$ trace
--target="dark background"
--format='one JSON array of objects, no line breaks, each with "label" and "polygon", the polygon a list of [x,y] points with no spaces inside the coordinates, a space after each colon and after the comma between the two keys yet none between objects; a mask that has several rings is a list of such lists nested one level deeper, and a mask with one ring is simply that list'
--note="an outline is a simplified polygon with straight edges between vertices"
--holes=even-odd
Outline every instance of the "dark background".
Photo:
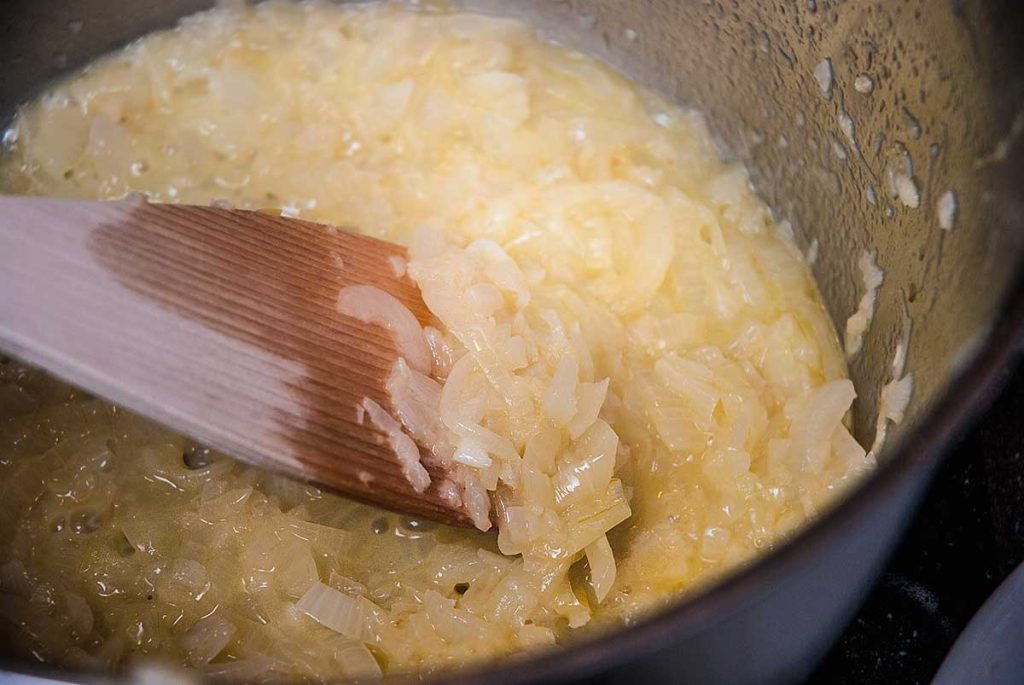
[{"label": "dark background", "polygon": [[[996,586],[1024,559],[1024,389],[1024,368],[1004,373],[1005,386],[991,408],[957,446],[953,448],[938,473],[907,534],[861,611],[809,681],[810,685],[927,685],[960,632]],[[1017,362],[1024,358],[1024,349],[1018,351]]]}]

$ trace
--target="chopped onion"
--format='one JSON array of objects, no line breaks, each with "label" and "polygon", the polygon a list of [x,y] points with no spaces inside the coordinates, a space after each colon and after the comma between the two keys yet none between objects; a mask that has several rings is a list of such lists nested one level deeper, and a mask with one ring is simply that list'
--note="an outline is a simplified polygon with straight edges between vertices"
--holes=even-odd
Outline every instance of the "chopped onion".
[{"label": "chopped onion", "polygon": [[585,547],[585,551],[590,570],[590,578],[598,603],[603,602],[607,596],[615,580],[616,570],[614,556],[606,535],[602,536]]},{"label": "chopped onion", "polygon": [[829,455],[830,439],[833,433],[841,423],[856,396],[852,382],[845,378],[827,383],[797,401],[792,401],[785,407],[792,423],[791,430],[792,441],[791,452],[798,467],[816,474],[821,471]]},{"label": "chopped onion", "polygon": [[355,580],[342,575],[332,570],[329,577],[329,585],[339,591],[351,596],[364,596],[368,590],[365,585]]},{"label": "chopped onion", "polygon": [[606,378],[602,381],[594,383],[581,383],[579,387],[579,401],[576,413],[571,420],[568,426],[570,438],[574,440],[580,437],[597,419],[606,397],[610,379]]},{"label": "chopped onion", "polygon": [[509,368],[514,371],[524,368],[530,363],[530,354],[526,340],[522,337],[518,335],[511,336],[504,344],[502,351]]},{"label": "chopped onion", "polygon": [[905,411],[909,403],[913,389],[913,378],[911,373],[901,378],[890,381],[882,389],[879,413],[894,423],[902,422]]},{"label": "chopped onion", "polygon": [[595,495],[605,492],[611,479],[615,466],[618,443],[618,436],[606,422],[598,420],[592,426],[576,443],[573,450],[574,458],[559,465],[556,475],[552,479],[555,491],[556,502],[561,506],[567,506],[577,501],[582,497]]},{"label": "chopped onion", "polygon": [[227,619],[215,613],[199,620],[182,636],[181,643],[187,654],[189,663],[194,666],[208,663],[220,653],[230,642],[236,631],[236,626]]},{"label": "chopped onion", "polygon": [[441,386],[433,379],[410,368],[402,357],[395,362],[387,379],[386,384],[395,413],[405,429],[418,444],[428,447],[436,457],[451,449],[449,442],[439,418],[441,391]]},{"label": "chopped onion", "polygon": [[658,360],[655,365],[655,372],[668,387],[686,402],[692,410],[692,416],[698,428],[705,431],[710,429],[713,422],[714,411],[718,405],[720,394],[711,384],[712,372],[704,365],[677,356],[672,353]]},{"label": "chopped onion", "polygon": [[516,296],[516,306],[521,309],[530,303],[530,292],[526,285],[523,275],[518,266],[509,256],[507,252],[492,240],[484,239],[479,239],[467,246],[467,253],[485,258],[488,262],[487,266],[488,272],[495,284]]},{"label": "chopped onion", "polygon": [[850,433],[845,426],[839,426],[834,433],[831,440],[831,447],[836,458],[845,465],[850,473],[856,475],[868,467],[874,461],[868,459],[865,450]]},{"label": "chopped onion", "polygon": [[350,596],[318,581],[303,595],[295,605],[296,609],[312,618],[326,627],[351,639],[362,639],[369,619],[358,597]]},{"label": "chopped onion", "polygon": [[876,457],[884,444],[886,438],[889,422],[897,424],[902,421],[913,392],[913,378],[911,373],[901,378],[892,380],[883,386],[880,396],[876,426],[876,434],[869,453],[870,457]]},{"label": "chopped onion", "polygon": [[716,526],[711,526],[706,529],[701,537],[700,554],[703,559],[710,562],[719,562],[726,556],[729,547],[731,535],[728,529]]},{"label": "chopped onion", "polygon": [[865,250],[858,261],[858,265],[861,272],[864,291],[855,313],[849,317],[846,324],[845,339],[846,354],[848,358],[855,356],[861,349],[864,335],[868,329],[873,317],[877,292],[883,281],[884,275],[883,271],[877,266],[873,252]]},{"label": "chopped onion", "polygon": [[420,462],[421,457],[419,449],[413,440],[403,432],[401,425],[377,403],[367,397],[363,399],[362,405],[374,426],[383,432],[399,460],[403,473],[416,492],[423,492],[430,483],[430,477],[426,470]]},{"label": "chopped onion", "polygon": [[308,521],[290,521],[287,525],[286,530],[295,537],[301,540],[310,542],[316,551],[333,556],[340,556],[350,548],[352,540],[352,534],[348,531],[332,525],[324,525]]},{"label": "chopped onion", "polygon": [[446,378],[454,362],[453,357],[453,351],[442,333],[437,329],[431,326],[424,327],[424,335],[430,349],[433,360],[432,376],[436,378]]},{"label": "chopped onion", "polygon": [[190,559],[176,559],[172,562],[170,571],[172,580],[176,583],[192,591],[196,591],[204,587],[207,582],[207,576],[205,567],[197,561]]},{"label": "chopped onion", "polygon": [[559,431],[552,426],[542,426],[527,442],[524,454],[524,463],[526,467],[537,470],[543,473],[550,475],[555,472],[555,462],[561,447],[562,440]]},{"label": "chopped onion", "polygon": [[465,439],[460,442],[452,456],[453,461],[464,464],[473,468],[484,469],[490,466],[492,461],[485,450],[469,439]]},{"label": "chopped onion", "polygon": [[430,373],[432,365],[432,357],[421,326],[416,318],[408,308],[392,295],[374,286],[358,285],[344,287],[338,295],[338,312],[365,322],[381,326],[388,330],[394,338],[400,356],[404,357],[414,369],[422,373]]},{"label": "chopped onion", "polygon": [[512,443],[465,416],[463,402],[468,383],[468,378],[474,369],[475,362],[470,355],[466,355],[455,364],[442,390],[441,399],[441,419],[450,430],[465,438],[473,438],[478,445],[490,453],[504,459],[515,460],[519,458],[519,454]]},{"label": "chopped onion", "polygon": [[315,561],[308,546],[296,540],[292,540],[285,544],[275,545],[272,554],[275,561],[275,580],[278,587],[287,595],[293,597],[302,596],[311,586],[319,581],[319,577]]},{"label": "chopped onion", "polygon": [[584,500],[578,504],[570,506],[564,513],[568,529],[567,543],[569,551],[573,554],[583,549],[630,516],[631,512],[620,480],[613,479],[604,493],[596,498]]},{"label": "chopped onion", "polygon": [[205,665],[201,672],[210,680],[234,683],[247,683],[260,682],[272,673],[288,673],[289,667],[264,655],[255,655],[248,658]]},{"label": "chopped onion", "polygon": [[556,369],[550,385],[543,399],[543,408],[545,416],[566,425],[576,415],[578,374],[578,367],[575,357],[565,356],[559,363]]},{"label": "chopped onion", "polygon": [[383,675],[380,665],[366,646],[356,641],[347,641],[333,648],[333,658],[341,668],[345,677],[356,681],[380,679]]},{"label": "chopped onion", "polygon": [[406,260],[402,257],[398,255],[392,255],[387,259],[395,276],[401,278],[406,275],[407,264]]},{"label": "chopped onion", "polygon": [[84,638],[92,632],[94,623],[94,618],[93,613],[86,600],[82,596],[72,592],[66,591],[64,593],[65,603],[67,610],[69,622],[80,638]]}]

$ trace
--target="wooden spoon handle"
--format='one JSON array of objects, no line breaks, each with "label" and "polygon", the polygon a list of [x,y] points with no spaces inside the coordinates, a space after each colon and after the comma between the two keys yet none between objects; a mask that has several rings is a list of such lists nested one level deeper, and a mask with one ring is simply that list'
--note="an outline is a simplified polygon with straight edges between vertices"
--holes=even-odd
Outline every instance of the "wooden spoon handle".
[{"label": "wooden spoon handle", "polygon": [[384,380],[398,354],[387,331],[339,314],[336,303],[342,287],[369,283],[397,297],[424,325],[432,320],[415,284],[396,273],[392,259],[406,256],[402,247],[331,227],[249,211],[136,202],[93,202],[0,196],[0,344],[2,348],[69,381],[245,461],[326,486],[365,502],[457,525],[471,525],[463,511],[453,511],[437,493],[442,474],[432,472],[432,484],[424,493],[414,493],[384,435],[363,419],[358,408],[365,397],[389,408]]}]

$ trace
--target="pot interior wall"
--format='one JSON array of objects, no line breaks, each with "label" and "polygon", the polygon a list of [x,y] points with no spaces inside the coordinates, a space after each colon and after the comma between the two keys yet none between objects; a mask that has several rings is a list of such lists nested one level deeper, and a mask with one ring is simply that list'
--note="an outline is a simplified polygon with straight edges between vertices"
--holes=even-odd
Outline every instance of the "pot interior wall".
[{"label": "pot interior wall", "polygon": [[[1024,131],[1024,80],[1020,76],[1022,13],[1014,1],[911,0],[907,2],[802,0],[738,3],[719,0],[471,0],[466,4],[485,11],[526,17],[552,37],[598,55],[663,95],[704,110],[726,153],[747,165],[753,182],[780,219],[790,222],[802,247],[818,246],[814,271],[839,333],[863,293],[857,261],[864,250],[874,250],[885,277],[863,351],[850,362],[858,393],[855,434],[865,446],[873,439],[879,390],[891,377],[896,347],[910,329],[907,371],[914,373],[915,392],[905,430],[930,407],[983,339],[1020,265],[1024,235],[1021,189],[1024,155],[1016,140]],[[21,0],[9,5],[0,22],[0,114],[6,114],[60,76],[148,31],[172,25],[175,19],[210,5],[209,0],[165,0],[156,4],[105,0]],[[917,196],[893,197],[893,177],[901,171],[910,176]],[[953,230],[941,229],[940,197],[955,198]]]}]

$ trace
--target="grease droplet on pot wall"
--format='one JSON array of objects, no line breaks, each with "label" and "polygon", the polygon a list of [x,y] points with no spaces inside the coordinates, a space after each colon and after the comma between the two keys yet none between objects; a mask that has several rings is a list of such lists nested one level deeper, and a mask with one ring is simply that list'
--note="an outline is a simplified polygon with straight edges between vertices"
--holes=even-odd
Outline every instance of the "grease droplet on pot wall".
[{"label": "grease droplet on pot wall", "polygon": [[859,93],[864,94],[868,94],[872,92],[874,88],[874,82],[867,74],[859,74],[854,81],[854,89]]},{"label": "grease droplet on pot wall", "polygon": [[913,178],[905,174],[896,174],[893,179],[897,194],[901,202],[908,208],[917,208],[920,203],[920,197],[919,190],[916,183]]},{"label": "grease droplet on pot wall", "polygon": [[873,185],[869,183],[865,188],[865,197],[868,202],[871,206],[877,206],[877,196],[876,191]]},{"label": "grease droplet on pot wall", "polygon": [[843,110],[839,116],[839,120],[840,128],[846,138],[853,147],[856,148],[855,129],[855,124],[851,116]]},{"label": "grease droplet on pot wall", "polygon": [[940,228],[946,231],[951,231],[954,227],[957,215],[958,203],[955,191],[951,190],[946,190],[939,198],[936,205],[936,212]]},{"label": "grease droplet on pot wall", "polygon": [[814,77],[822,94],[827,98],[831,99],[833,83],[833,71],[830,59],[826,58],[818,62],[814,69]]}]

